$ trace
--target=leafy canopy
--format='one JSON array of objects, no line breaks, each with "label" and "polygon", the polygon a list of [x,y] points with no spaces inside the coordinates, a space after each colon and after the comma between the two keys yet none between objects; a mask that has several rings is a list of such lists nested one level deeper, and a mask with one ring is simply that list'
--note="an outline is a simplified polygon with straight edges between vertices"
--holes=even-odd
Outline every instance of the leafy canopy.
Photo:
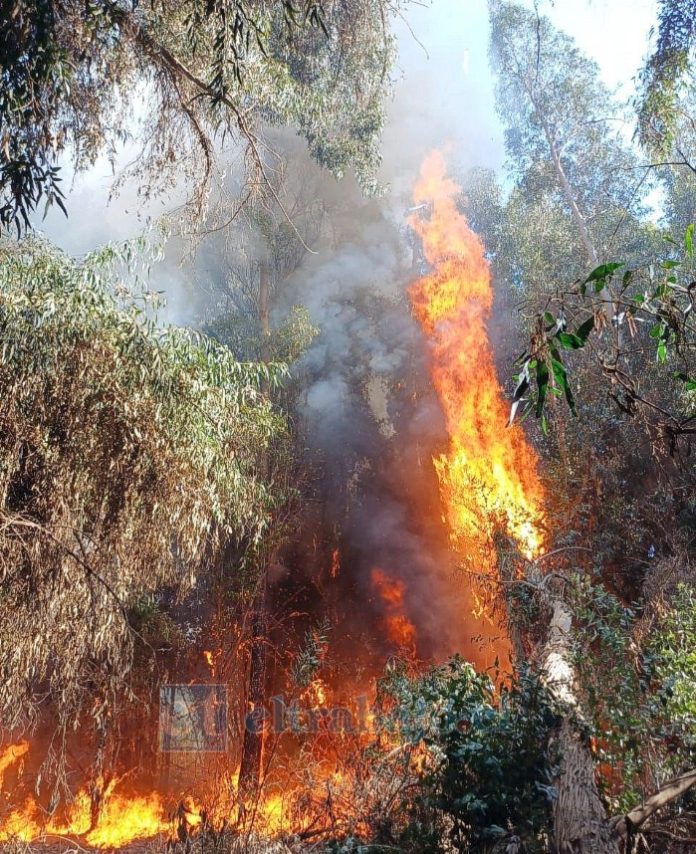
[{"label": "leafy canopy", "polygon": [[29,228],[31,214],[41,202],[63,205],[58,164],[61,152],[69,150],[78,171],[134,133],[139,115],[141,152],[135,166],[141,177],[141,193],[146,197],[185,178],[191,189],[191,209],[198,217],[204,214],[213,178],[222,193],[226,177],[217,162],[222,144],[245,142],[249,187],[269,183],[270,150],[263,144],[262,125],[292,125],[304,135],[315,158],[339,176],[352,167],[367,190],[375,187],[374,171],[379,159],[378,140],[383,122],[383,101],[395,52],[388,24],[394,7],[386,0],[324,0],[304,0],[299,5],[287,0],[79,0],[1,0],[0,11],[0,228]]}]

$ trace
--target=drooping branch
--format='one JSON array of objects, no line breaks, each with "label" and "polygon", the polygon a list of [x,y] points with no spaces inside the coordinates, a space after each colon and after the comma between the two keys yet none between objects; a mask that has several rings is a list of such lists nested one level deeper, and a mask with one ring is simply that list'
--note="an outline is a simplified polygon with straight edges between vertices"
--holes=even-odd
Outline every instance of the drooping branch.
[{"label": "drooping branch", "polygon": [[[156,64],[174,81],[178,96],[183,101],[175,80],[183,78],[195,87],[199,94],[206,96],[211,102],[218,101],[231,111],[241,137],[247,142],[251,156],[265,186],[268,190],[305,251],[316,254],[305,242],[277,192],[269,175],[260,150],[260,140],[250,126],[246,114],[229,95],[217,91],[192,71],[165,46],[158,41],[138,22],[134,16],[115,3],[111,2],[107,4],[113,19],[123,27],[127,27],[131,35]],[[202,146],[207,163],[213,147],[188,108],[184,110],[192,124]]]},{"label": "drooping branch", "polygon": [[657,811],[667,806],[696,785],[696,769],[692,769],[673,779],[642,803],[626,814],[612,819],[611,823],[616,834],[623,839],[628,839],[637,830],[647,823]]}]

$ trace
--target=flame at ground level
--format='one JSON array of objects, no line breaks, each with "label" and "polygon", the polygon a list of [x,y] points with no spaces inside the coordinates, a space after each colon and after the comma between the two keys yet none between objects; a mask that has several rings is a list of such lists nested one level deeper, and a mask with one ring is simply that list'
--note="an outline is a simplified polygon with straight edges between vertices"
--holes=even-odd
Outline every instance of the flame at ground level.
[{"label": "flame at ground level", "polygon": [[21,808],[13,811],[0,825],[0,840],[17,839],[26,842],[31,842],[44,836],[79,836],[89,845],[96,848],[117,848],[136,840],[149,838],[169,829],[172,825],[165,817],[162,801],[157,793],[130,796],[106,793],[98,822],[92,827],[90,798],[86,790],[81,790],[67,809],[65,818],[61,820],[46,817],[33,798],[29,796]]},{"label": "flame at ground level", "polygon": [[452,539],[460,551],[472,558],[478,572],[490,572],[495,562],[490,546],[494,526],[502,524],[528,559],[540,553],[543,543],[543,491],[537,472],[537,456],[518,425],[506,429],[508,407],[497,378],[486,327],[493,301],[490,270],[481,242],[455,204],[460,188],[448,178],[442,153],[433,151],[425,160],[413,196],[416,205],[428,204],[429,216],[413,216],[409,222],[421,239],[425,258],[432,270],[409,289],[413,311],[431,344],[431,375],[444,411],[449,441],[448,451],[434,460]]},{"label": "flame at ground level", "polygon": [[[79,791],[60,817],[49,816],[32,795],[27,796],[21,806],[12,810],[0,820],[0,843],[12,840],[28,843],[52,837],[76,837],[91,847],[99,849],[118,849],[133,842],[160,836],[173,840],[182,827],[187,835],[194,836],[205,818],[213,826],[234,825],[239,819],[237,807],[218,806],[205,808],[188,795],[176,805],[166,805],[165,797],[157,791],[145,793],[126,793],[117,791],[119,782],[116,778],[103,790],[97,819],[93,820],[92,800],[86,787]],[[263,793],[253,807],[254,831],[270,836],[277,835],[287,827],[293,807],[292,793],[284,795]],[[9,746],[0,754],[0,768],[5,770],[16,764],[29,750],[28,742],[23,741]],[[291,820],[295,829],[302,826],[294,814]]]}]

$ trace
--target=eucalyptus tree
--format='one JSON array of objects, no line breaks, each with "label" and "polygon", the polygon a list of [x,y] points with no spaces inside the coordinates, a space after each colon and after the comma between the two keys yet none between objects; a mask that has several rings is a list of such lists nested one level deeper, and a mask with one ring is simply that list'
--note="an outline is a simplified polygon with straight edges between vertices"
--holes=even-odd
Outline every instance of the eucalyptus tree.
[{"label": "eucalyptus tree", "polygon": [[[668,314],[683,299],[680,281],[668,282],[676,261],[668,258],[657,274],[649,271],[649,262],[660,258],[661,230],[644,219],[644,196],[652,175],[627,139],[624,117],[600,79],[597,65],[582,55],[570,37],[554,29],[548,19],[516,3],[491,1],[491,59],[497,75],[497,103],[505,128],[509,170],[514,185],[501,205],[503,224],[492,250],[496,270],[526,302],[529,345],[521,360],[514,405],[526,404],[542,419],[553,410],[560,453],[554,472],[563,493],[570,493],[578,511],[571,522],[561,518],[555,535],[560,548],[581,548],[575,525],[596,555],[574,558],[574,570],[594,569],[610,584],[605,564],[607,530],[613,539],[609,560],[625,564],[624,590],[633,598],[640,597],[640,586],[627,544],[633,538],[625,518],[634,501],[654,502],[634,470],[652,468],[652,433],[632,418],[640,404],[637,382],[658,387],[665,372],[653,370],[656,350],[659,362],[675,339]],[[537,644],[534,658],[560,717],[551,742],[560,759],[554,778],[554,837],[558,851],[616,852],[620,836],[630,835],[632,818],[611,823],[597,785],[595,763],[584,734],[583,682],[572,653],[574,621],[567,599],[568,581],[557,583],[552,574],[542,585],[544,641]],[[660,388],[660,398],[644,397],[659,406],[668,397],[678,402],[678,380],[671,379]],[[570,429],[563,415],[564,398],[571,410],[587,416]],[[682,783],[687,789],[696,778],[689,769]],[[567,567],[557,574],[569,578]],[[645,266],[646,280],[637,272]],[[692,374],[684,369],[687,384]]]},{"label": "eucalyptus tree", "polygon": [[[661,239],[656,227],[644,219],[646,209],[644,201],[652,176],[642,166],[638,151],[629,145],[627,117],[601,80],[597,64],[583,55],[571,37],[555,29],[548,18],[514,2],[491,0],[491,62],[497,77],[496,92],[497,107],[504,124],[508,172],[513,184],[504,205],[505,231],[490,248],[494,256],[496,274],[523,306],[526,329],[531,333],[539,307],[565,284],[583,279],[593,268],[620,252],[623,259],[639,265],[656,253]],[[585,390],[583,402],[596,433],[593,443],[609,448],[617,421],[607,403],[606,386],[592,365],[581,361],[577,368]],[[615,297],[607,287],[601,294],[605,331],[602,341],[602,356],[609,364],[617,360],[625,330],[613,320],[618,315]],[[576,447],[588,437],[574,435],[575,428],[567,424],[560,407],[549,407],[539,416],[553,416],[558,427],[553,437],[562,464],[567,467]],[[560,374],[551,378],[551,386],[565,382]]]},{"label": "eucalyptus tree", "polygon": [[[674,106],[674,113],[668,124],[656,115],[650,133],[640,133],[644,154],[642,169],[653,174],[659,182],[662,192],[662,204],[663,222],[673,239],[680,242],[688,225],[696,221],[696,81],[692,81],[690,85],[682,87]],[[647,108],[643,105],[642,112]]]},{"label": "eucalyptus tree", "polygon": [[491,0],[491,61],[497,77],[496,94],[497,106],[504,125],[509,171],[532,218],[546,219],[550,204],[558,207],[569,221],[566,230],[570,243],[582,249],[570,266],[577,272],[596,266],[629,230],[641,212],[641,195],[634,176],[635,154],[625,143],[625,117],[600,79],[598,65],[583,55],[570,37],[554,28],[548,19],[514,2]]},{"label": "eucalyptus tree", "polygon": [[241,573],[272,534],[272,517],[285,498],[285,482],[267,462],[267,454],[287,442],[287,422],[260,389],[281,379],[282,366],[238,362],[226,347],[183,329],[157,326],[142,303],[116,293],[124,291],[112,248],[79,264],[44,244],[25,240],[0,246],[0,327],[3,341],[0,370],[0,714],[7,729],[33,728],[48,706],[57,726],[46,760],[60,783],[68,730],[81,724],[83,742],[94,736],[99,757],[115,718],[113,702],[134,696],[134,649],[152,653],[140,630],[142,606],[164,590],[179,596],[187,592],[228,544],[236,543],[236,572]]},{"label": "eucalyptus tree", "polygon": [[682,111],[681,102],[685,90],[694,83],[694,54],[696,50],[696,2],[692,0],[659,0],[657,40],[654,49],[640,74],[641,90],[638,101],[639,132],[642,143],[650,149],[668,151],[673,147],[674,138]]},{"label": "eucalyptus tree", "polygon": [[289,166],[292,155],[284,151],[280,169],[272,178],[275,197],[251,200],[240,213],[233,232],[227,226],[203,231],[206,242],[206,256],[218,272],[210,284],[211,305],[204,329],[211,335],[232,349],[239,358],[252,360],[294,362],[315,335],[307,313],[301,306],[292,307],[286,317],[275,324],[270,323],[273,307],[284,300],[283,288],[310,254],[316,253],[313,247],[322,235],[327,210],[321,196],[316,167],[295,156],[293,170]]},{"label": "eucalyptus tree", "polygon": [[696,219],[696,79],[694,63],[696,59],[696,3],[692,0],[678,0],[671,2],[659,2],[657,39],[653,52],[641,70],[636,105],[638,120],[638,138],[647,157],[643,169],[654,171],[664,188],[664,210],[666,223],[672,230],[672,237],[679,239],[687,226]]},{"label": "eucalyptus tree", "polygon": [[141,191],[146,197],[185,178],[190,191],[191,210],[197,217],[203,215],[212,180],[224,185],[224,171],[218,162],[221,144],[237,143],[244,148],[248,182],[242,196],[267,181],[269,174],[262,125],[290,124],[306,138],[311,154],[338,177],[351,168],[367,191],[375,188],[374,170],[379,160],[378,141],[384,118],[383,104],[395,51],[389,21],[397,5],[385,0],[358,0],[354,2],[305,0],[296,5],[290,0],[139,0],[37,0],[4,0],[0,7],[0,78],[4,92],[0,104],[0,226],[20,230],[29,226],[30,216],[41,202],[63,204],[58,160],[69,152],[78,171],[125,138],[135,135],[140,144],[135,169],[141,178]]}]

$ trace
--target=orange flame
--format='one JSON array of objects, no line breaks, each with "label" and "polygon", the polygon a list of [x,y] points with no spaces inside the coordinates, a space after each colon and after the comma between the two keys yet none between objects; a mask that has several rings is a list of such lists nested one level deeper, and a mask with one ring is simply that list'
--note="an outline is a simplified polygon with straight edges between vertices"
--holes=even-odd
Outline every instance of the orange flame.
[{"label": "orange flame", "polygon": [[[422,240],[424,256],[433,270],[411,286],[410,296],[414,313],[431,344],[431,376],[443,408],[449,437],[449,450],[434,460],[452,539],[456,547],[472,556],[480,567],[484,555],[490,556],[491,537],[495,526],[501,523],[528,559],[540,553],[543,543],[543,490],[537,474],[537,457],[518,425],[506,429],[508,407],[497,378],[486,327],[493,301],[490,271],[482,243],[457,208],[458,185],[446,176],[444,157],[436,150],[425,159],[413,196],[416,204],[429,204],[430,217],[413,216],[409,223]],[[492,570],[490,557],[485,563]]]},{"label": "orange flame", "polygon": [[[111,848],[120,847],[136,839],[150,838],[165,830],[170,825],[165,821],[163,807],[160,797],[155,791],[147,795],[130,796],[112,795],[106,799],[96,827],[85,834],[85,841],[90,845],[97,848]],[[70,832],[75,833],[76,821],[71,815]],[[85,809],[76,817],[85,819]]]},{"label": "orange flame", "polygon": [[[118,849],[138,840],[150,839],[158,836],[173,839],[178,825],[185,827],[187,835],[194,836],[203,824],[203,807],[188,796],[181,801],[177,810],[168,810],[163,797],[157,792],[127,794],[116,790],[120,780],[114,779],[104,790],[97,819],[93,824],[92,804],[87,788],[82,788],[60,817],[49,816],[32,795],[28,796],[22,805],[0,818],[0,842],[17,841],[29,843],[54,836],[78,838],[95,849]],[[292,797],[265,792],[254,807],[254,831],[269,835],[279,833],[290,821],[298,824]],[[0,755],[0,768],[6,769],[28,753],[29,746],[26,740],[9,746]],[[237,820],[234,809],[219,803],[218,808],[205,810],[215,826],[221,826]],[[312,686],[320,703],[326,702],[325,689],[320,680],[315,680]]]},{"label": "orange flame", "polygon": [[0,789],[2,786],[5,771],[17,762],[28,753],[29,747],[28,741],[23,740],[15,744],[10,744],[0,755]]},{"label": "orange flame", "polygon": [[216,674],[215,671],[215,658],[213,652],[209,650],[203,650],[203,656],[207,664],[210,669],[211,675],[214,678]]},{"label": "orange flame", "polygon": [[339,549],[335,548],[332,552],[332,560],[330,572],[331,578],[336,579],[340,571],[340,556]]},{"label": "orange flame", "polygon": [[327,687],[324,680],[320,677],[313,679],[302,694],[302,698],[312,710],[327,706]]},{"label": "orange flame", "polygon": [[21,808],[14,811],[4,819],[0,828],[0,841],[15,839],[26,842],[31,842],[44,836],[80,836],[93,848],[117,848],[136,840],[150,838],[168,829],[170,825],[165,817],[162,803],[158,793],[126,796],[109,792],[105,793],[103,805],[97,824],[92,829],[90,797],[85,790],[81,790],[68,809],[64,820],[46,819],[36,802],[30,795]]},{"label": "orange flame", "polygon": [[404,582],[390,578],[381,568],[373,568],[371,575],[371,582],[373,587],[386,607],[388,612],[384,620],[389,640],[397,646],[402,648],[415,649],[416,641],[416,631],[414,626],[403,612],[405,587]]}]

